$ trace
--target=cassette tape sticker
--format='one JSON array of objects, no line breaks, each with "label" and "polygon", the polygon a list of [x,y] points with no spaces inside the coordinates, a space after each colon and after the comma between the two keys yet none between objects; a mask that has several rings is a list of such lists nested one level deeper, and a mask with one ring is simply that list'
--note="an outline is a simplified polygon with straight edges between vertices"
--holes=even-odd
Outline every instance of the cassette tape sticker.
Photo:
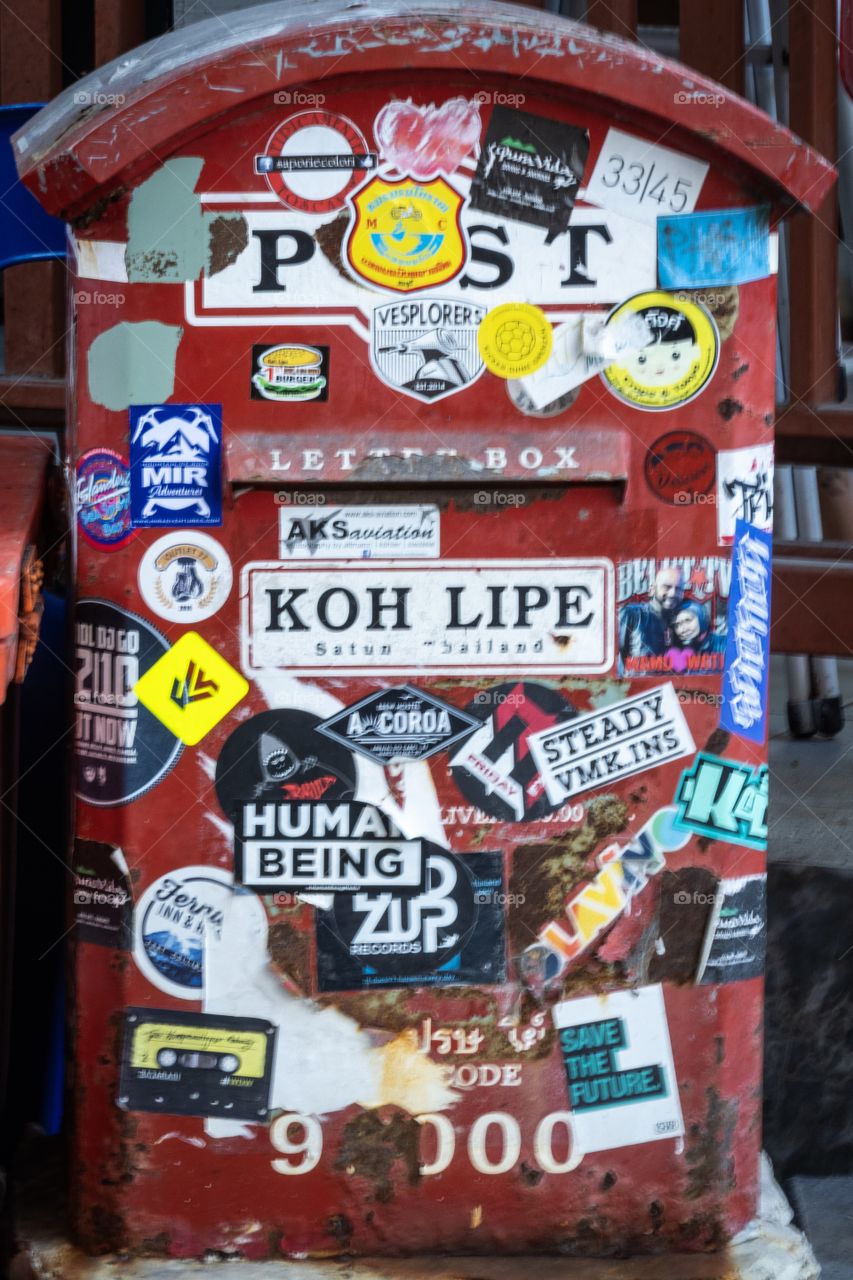
[{"label": "cassette tape sticker", "polygon": [[179,1012],[131,1006],[126,1012],[118,1105],[128,1111],[207,1117],[219,1117],[265,1124],[268,1119],[276,1028],[265,1019]]}]

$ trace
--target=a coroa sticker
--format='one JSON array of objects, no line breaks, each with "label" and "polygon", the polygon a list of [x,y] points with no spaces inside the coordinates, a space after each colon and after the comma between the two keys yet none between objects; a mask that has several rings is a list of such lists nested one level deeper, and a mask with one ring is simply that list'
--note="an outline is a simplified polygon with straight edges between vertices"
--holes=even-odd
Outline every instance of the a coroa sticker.
[{"label": "a coroa sticker", "polygon": [[134,688],[139,678],[151,669],[169,649],[165,638],[149,623],[109,602],[97,599],[81,599],[77,605],[74,622],[77,666],[74,702],[76,717],[76,787],[78,796],[89,803],[105,807],[129,803],[158,782],[173,765],[182,747],[178,738],[140,703]]},{"label": "a coroa sticker", "polygon": [[481,724],[450,760],[453,778],[461,794],[490,816],[505,822],[526,822],[545,817],[559,806],[550,800],[530,747],[529,736],[552,728],[576,715],[575,708],[549,687],[526,682],[508,682],[478,694],[465,710],[481,719]]},{"label": "a coroa sticker", "polygon": [[627,316],[638,316],[647,328],[646,343],[629,357],[608,365],[601,374],[603,382],[622,402],[646,410],[668,410],[691,401],[705,389],[716,368],[719,355],[719,335],[711,314],[698,303],[660,291],[635,296],[614,309],[608,318],[608,326],[622,323]]},{"label": "a coroa sticker", "polygon": [[139,563],[138,582],[141,595],[152,612],[167,620],[186,624],[199,622],[213,616],[226,601],[232,587],[232,571],[229,557],[219,543],[202,533],[188,534],[170,533],[157,540],[146,550]]},{"label": "a coroa sticker", "polygon": [[133,535],[130,514],[130,474],[127,460],[112,450],[94,448],[81,456],[76,468],[75,509],[78,529],[86,541],[100,550],[115,551],[125,545]]},{"label": "a coroa sticker", "polygon": [[194,526],[219,526],[222,522],[222,483],[221,470],[222,446],[221,406],[210,404],[167,404],[163,405],[132,405],[129,410],[130,420],[131,514],[133,527]]},{"label": "a coroa sticker", "polygon": [[422,760],[453,745],[481,724],[479,719],[421,690],[407,685],[376,692],[329,718],[317,727],[319,732],[379,764]]},{"label": "a coroa sticker", "polygon": [[404,302],[389,302],[373,309],[371,325],[371,361],[380,379],[393,388],[424,402],[429,403],[465,389],[479,377],[484,368],[477,341],[478,328],[487,313],[485,308],[472,303],[439,298],[423,298]]},{"label": "a coroa sticker", "polygon": [[442,176],[421,182],[409,176],[394,182],[374,176],[350,200],[353,216],[345,247],[345,259],[356,278],[374,288],[405,293],[439,286],[453,279],[464,267],[467,257],[467,246],[461,223],[462,195]]},{"label": "a coroa sticker", "polygon": [[345,117],[320,109],[302,111],[288,118],[273,132],[263,153],[255,156],[255,173],[264,175],[271,191],[289,208],[310,214],[325,214],[342,206],[348,193],[362,182],[366,174],[376,168],[377,156],[370,151],[363,135],[355,125]]}]

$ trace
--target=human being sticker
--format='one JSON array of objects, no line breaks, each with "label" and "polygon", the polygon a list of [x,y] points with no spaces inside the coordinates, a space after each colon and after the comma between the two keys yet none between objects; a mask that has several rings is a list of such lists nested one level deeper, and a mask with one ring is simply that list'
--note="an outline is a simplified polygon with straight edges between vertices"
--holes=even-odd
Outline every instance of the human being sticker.
[{"label": "human being sticker", "polygon": [[600,374],[606,385],[621,401],[643,409],[655,411],[670,409],[686,403],[698,396],[708,384],[717,366],[720,345],[718,332],[712,316],[701,304],[660,291],[637,295],[616,307],[607,318],[607,327],[622,323],[629,315],[639,316],[647,330],[646,342],[628,356],[607,366]]}]

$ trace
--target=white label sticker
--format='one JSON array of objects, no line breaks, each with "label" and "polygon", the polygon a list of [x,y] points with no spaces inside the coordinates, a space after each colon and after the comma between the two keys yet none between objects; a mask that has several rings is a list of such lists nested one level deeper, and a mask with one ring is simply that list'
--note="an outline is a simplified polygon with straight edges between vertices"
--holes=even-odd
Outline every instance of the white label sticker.
[{"label": "white label sticker", "polygon": [[574,796],[693,753],[696,748],[673,686],[668,683],[650,691],[575,718],[529,737],[528,742],[535,762],[544,781],[548,797],[552,804],[560,804]]},{"label": "white label sticker", "polygon": [[401,507],[365,506],[322,507],[282,506],[279,510],[280,554],[283,560],[332,560],[380,558],[437,558],[440,552],[440,518],[437,506],[424,505]]},{"label": "white label sticker", "polygon": [[170,532],[156,541],[144,552],[139,564],[138,583],[141,595],[152,612],[169,621],[186,624],[194,624],[213,616],[228,598],[232,585],[232,569],[230,560],[224,548],[210,536],[194,530]]},{"label": "white label sticker", "polygon": [[252,563],[243,570],[243,666],[247,672],[276,668],[330,675],[436,673],[509,671],[561,675],[573,673],[598,674],[609,670],[613,662],[614,571],[610,560],[550,559],[545,560],[443,561],[424,569],[388,561],[357,562],[340,569],[309,564]]},{"label": "white label sticker", "polygon": [[578,1148],[586,1154],[681,1136],[684,1131],[662,987],[658,985],[585,997],[556,1004],[553,1010],[554,1022],[559,1031],[560,1046],[567,1077],[569,1100]]},{"label": "white label sticker", "polygon": [[772,443],[731,450],[720,450],[717,455],[717,495],[718,537],[721,544],[733,544],[736,520],[740,519],[766,532],[773,532],[773,514],[774,457]]},{"label": "white label sticker", "polygon": [[658,215],[686,213],[693,211],[709,168],[708,164],[666,147],[611,128],[608,132],[589,181],[581,197],[587,201],[606,208],[609,212],[615,210],[633,219],[655,224]]}]

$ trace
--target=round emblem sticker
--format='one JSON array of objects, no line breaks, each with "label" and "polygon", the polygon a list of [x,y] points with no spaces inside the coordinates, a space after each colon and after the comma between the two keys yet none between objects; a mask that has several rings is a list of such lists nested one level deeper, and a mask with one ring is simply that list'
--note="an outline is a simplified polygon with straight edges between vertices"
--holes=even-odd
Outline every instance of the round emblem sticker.
[{"label": "round emblem sticker", "polygon": [[141,559],[138,572],[138,583],[141,595],[152,612],[169,621],[188,624],[198,623],[214,615],[228,598],[232,585],[232,567],[227,553],[214,539],[200,532],[188,530],[168,534],[155,541],[145,552]]},{"label": "round emblem sticker", "polygon": [[652,445],[645,457],[644,470],[647,483],[656,497],[671,505],[689,505],[709,495],[714,488],[716,473],[716,453],[711,444],[699,434],[689,431],[675,431],[659,437]]},{"label": "round emblem sticker", "polygon": [[[224,917],[234,895],[232,874],[218,868],[190,865],[162,875],[147,888],[137,904],[134,915],[134,958],[143,975],[162,992],[181,999],[201,1000],[203,992],[203,963],[205,936],[209,931],[217,940],[220,936]],[[239,891],[251,904],[253,929],[264,931],[266,927],[266,914],[260,899],[253,894]]]},{"label": "round emblem sticker", "polygon": [[264,154],[255,157],[255,172],[265,176],[270,188],[283,203],[293,209],[310,214],[324,214],[342,206],[348,193],[362,182],[366,171],[376,168],[376,154],[369,151],[365,138],[352,122],[344,117],[321,109],[303,111],[287,119],[270,137]]},{"label": "round emblem sticker", "polygon": [[553,340],[552,326],[540,308],[524,303],[508,303],[496,307],[488,312],[478,328],[478,345],[485,367],[501,378],[513,379],[532,374],[545,364],[551,352]]},{"label": "round emblem sticker", "polygon": [[78,528],[83,537],[92,545],[102,550],[112,551],[124,546],[133,536],[130,518],[130,482],[128,461],[110,449],[96,449],[81,455],[76,468],[75,508]]},{"label": "round emblem sticker", "polygon": [[719,356],[719,335],[711,314],[698,303],[660,291],[639,294],[614,309],[607,318],[607,327],[615,326],[632,316],[638,316],[646,326],[645,342],[630,355],[606,367],[600,375],[611,391],[625,403],[647,410],[667,410],[688,402],[700,394],[714,374]]}]

